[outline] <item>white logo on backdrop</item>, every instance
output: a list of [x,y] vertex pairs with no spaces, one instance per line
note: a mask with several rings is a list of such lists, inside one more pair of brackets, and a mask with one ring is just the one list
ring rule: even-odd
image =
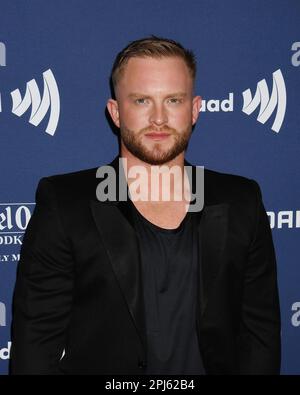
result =
[[34,207],[35,203],[0,203],[0,245],[22,245],[22,237],[25,231],[32,214]]
[[0,360],[8,360],[10,357],[11,342],[9,340],[7,343],[7,347],[1,348],[0,351]]
[[[275,119],[271,128],[274,131],[278,133],[284,120],[286,109],[286,103],[287,99],[285,83],[283,76],[280,69],[279,69],[273,73],[273,84],[271,96],[270,96],[267,84],[265,79],[258,82],[256,92],[252,99],[252,94],[250,89],[245,90],[242,94],[243,96],[243,106],[242,111],[248,115],[252,114],[260,104],[259,113],[257,119],[260,123],[264,124],[271,116],[274,113],[276,106],[277,108]],[[228,98],[222,100],[218,99],[203,99],[200,112],[234,112],[234,93],[230,91]]]
[[37,127],[45,117],[50,107],[50,114],[48,124],[45,132],[53,136],[56,130],[58,124],[60,112],[60,99],[58,87],[54,76],[51,70],[49,69],[43,73],[44,86],[42,100],[41,95],[35,79],[30,80],[27,84],[25,94],[22,100],[22,98],[19,89],[12,91],[11,94],[13,106],[12,107],[12,113],[20,117],[27,111],[31,105],[31,114],[28,122]]
[[281,211],[275,212],[271,211],[267,211],[267,213],[269,217],[270,225],[271,229],[275,228],[277,229],[288,228],[292,229],[293,228],[300,228],[300,210],[284,210],[286,211]]
[[0,66],[6,66],[6,48],[4,43],[2,42],[0,42]]
[[6,326],[6,307],[4,303],[0,302],[0,326]]
[[294,42],[292,45],[292,46],[291,50],[296,52],[292,55],[291,61],[292,65],[296,67],[300,66],[300,42]]
[[286,89],[284,79],[280,69],[277,69],[273,74],[273,83],[272,92],[270,97],[268,88],[265,78],[258,82],[256,92],[254,97],[252,98],[251,90],[249,88],[243,92],[243,96],[244,102],[242,111],[248,115],[252,114],[260,104],[260,108],[257,120],[258,121],[263,124],[270,118],[276,107],[277,109],[275,119],[271,128],[274,131],[278,133],[282,125],[284,119],[286,108]]
[[226,112],[232,112],[233,110],[233,102],[234,94],[231,92],[229,95],[228,99],[218,100],[220,99],[213,99],[207,100],[203,99],[202,102],[200,112],[207,112],[205,111],[214,112],[221,112],[219,111]]
[[291,322],[294,327],[296,327],[300,326],[300,302],[296,302],[292,304],[291,310],[296,312],[292,315]]

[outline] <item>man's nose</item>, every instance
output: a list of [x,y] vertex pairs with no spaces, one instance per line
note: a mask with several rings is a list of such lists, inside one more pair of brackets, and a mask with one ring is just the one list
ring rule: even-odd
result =
[[150,123],[160,126],[168,122],[168,119],[166,110],[163,105],[164,104],[155,104],[152,109],[150,116],[150,120],[149,118]]

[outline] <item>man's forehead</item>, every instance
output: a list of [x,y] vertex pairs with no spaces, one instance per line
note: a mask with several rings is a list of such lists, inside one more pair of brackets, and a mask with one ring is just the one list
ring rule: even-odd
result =
[[149,86],[163,89],[172,87],[172,91],[185,91],[185,86],[190,83],[192,79],[188,69],[183,60],[177,57],[167,57],[165,58],[133,58],[129,59],[128,63],[124,68],[120,81],[123,88],[129,88],[134,91],[139,90],[140,84],[144,87]]
[[141,67],[155,70],[156,69],[161,69],[165,67],[167,67],[172,64],[177,66],[188,71],[188,68],[186,64],[183,59],[177,56],[171,56],[153,57],[147,56],[145,57],[131,57],[124,66],[124,71],[127,70],[127,71],[133,68],[137,68]]

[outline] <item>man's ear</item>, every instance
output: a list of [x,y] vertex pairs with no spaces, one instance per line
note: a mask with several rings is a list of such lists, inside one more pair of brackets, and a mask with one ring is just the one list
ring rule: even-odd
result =
[[107,109],[115,125],[119,128],[120,128],[119,115],[118,105],[117,101],[113,99],[109,99],[107,102]]
[[196,122],[198,118],[200,109],[201,109],[202,100],[201,96],[196,96],[193,98],[192,111],[192,124],[193,126]]

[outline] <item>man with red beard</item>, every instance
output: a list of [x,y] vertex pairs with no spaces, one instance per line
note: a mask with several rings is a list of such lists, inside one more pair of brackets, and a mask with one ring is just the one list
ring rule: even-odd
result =
[[[111,74],[115,97],[108,100],[107,109],[115,125],[119,129],[120,153],[109,166],[74,173],[43,178],[38,187],[36,208],[25,234],[15,289],[12,333],[11,374],[195,374],[278,374],[280,369],[280,317],[274,248],[268,219],[262,202],[260,189],[256,181],[204,169],[204,183],[201,189],[204,199],[202,210],[193,210],[193,195],[199,190],[197,168],[186,161],[185,152],[201,107],[201,97],[194,95],[196,64],[194,54],[175,41],[153,36],[132,42],[117,55]],[[105,193],[96,177],[112,168],[115,176],[101,180],[115,195],[105,200]],[[166,185],[162,174],[154,180],[153,169],[158,167],[170,172],[167,200],[163,189]],[[138,187],[132,174],[139,172],[144,176]],[[127,199],[120,198],[124,191],[120,190],[121,180],[125,181]]]

